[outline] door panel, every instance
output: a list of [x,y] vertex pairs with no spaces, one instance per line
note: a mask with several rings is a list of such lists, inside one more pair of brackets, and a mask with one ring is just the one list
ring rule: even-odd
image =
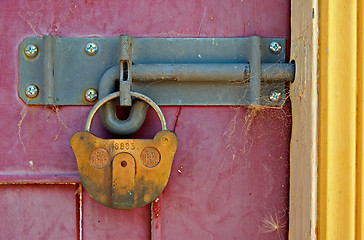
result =
[[[61,217],[53,229],[60,237],[63,233],[57,224],[64,223],[69,232],[76,233],[75,228],[82,228],[84,239],[96,239],[123,236],[129,239],[148,239],[151,232],[166,239],[286,239],[288,215],[289,144],[290,136],[290,104],[269,108],[251,107],[162,107],[170,129],[175,130],[180,142],[173,165],[170,181],[160,199],[160,205],[153,214],[155,222],[161,223],[150,230],[150,213],[149,206],[137,210],[123,211],[108,209],[96,203],[84,192],[82,200],[82,225],[78,226],[74,216],[72,221],[62,217],[66,214],[55,205],[45,204],[45,199],[52,199],[73,212],[73,216],[77,215],[77,196],[69,185],[24,186],[12,185],[3,186],[8,195],[8,202],[18,194],[26,198],[34,198],[33,189],[38,193],[33,210],[34,218],[43,211],[53,213],[52,217]],[[256,35],[263,37],[282,37],[290,40],[290,1],[252,0],[193,0],[93,1],[89,0],[81,1],[62,0],[50,1],[0,1],[1,46],[0,61],[2,68],[0,75],[0,127],[3,138],[0,143],[0,183],[79,183],[76,161],[68,140],[74,132],[82,130],[90,107],[82,106],[27,106],[18,96],[18,46],[28,36],[52,35],[59,37],[78,37],[91,36],[116,37],[123,33],[136,37],[245,37]],[[151,137],[159,130],[160,124],[154,112],[149,110],[145,124],[133,137]],[[114,137],[103,129],[97,114],[91,129],[99,137]],[[13,228],[15,239],[36,233],[19,219],[23,228]],[[1,212],[20,211],[14,203],[2,208]],[[4,223],[11,224],[10,220],[3,219]]]
[[288,194],[289,165],[287,160],[289,156],[288,146],[290,135],[290,129],[289,104],[280,109],[235,108],[217,107],[201,108],[197,113],[195,108],[182,108],[176,129],[176,133],[180,138],[180,145],[174,162],[170,181],[163,194],[161,207],[162,217],[162,233],[163,239],[167,239],[171,236],[179,236],[174,239],[222,239],[226,237],[230,239],[269,239],[281,239],[287,234]]
[[1,202],[0,200],[1,224],[0,239],[76,239],[79,234],[78,224],[79,220],[79,215],[77,198],[75,198],[76,186],[74,185],[0,185],[0,190]]
[[147,206],[129,211],[115,210],[101,205],[95,201],[84,191],[83,198],[83,235],[84,239],[150,239],[150,222],[147,220],[150,219],[150,206]]

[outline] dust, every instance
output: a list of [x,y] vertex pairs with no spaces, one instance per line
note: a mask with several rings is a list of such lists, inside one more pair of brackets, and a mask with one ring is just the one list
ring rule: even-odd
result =
[[208,0],[206,0],[204,4],[204,9],[200,20],[200,24],[198,30],[198,37],[200,37],[201,32],[203,24],[206,14],[207,10]]
[[[48,119],[51,113],[55,113],[55,115],[57,119],[58,123],[60,123],[58,130],[58,132],[55,138],[54,139],[55,142],[57,140],[62,129],[62,127],[66,128],[67,129],[69,128],[63,121],[59,116],[59,110],[60,110],[59,106],[51,106],[50,109],[48,116]],[[48,109],[50,108],[45,106],[45,107],[43,108]]]
[[20,113],[21,117],[20,121],[18,123],[18,137],[21,144],[25,153],[27,153],[26,148],[22,140],[21,131],[22,124],[27,114],[27,106],[25,105],[22,109]]
[[278,240],[285,239],[287,232],[287,223],[285,219],[286,211],[277,211],[277,212],[264,216],[259,222],[258,229],[260,233],[266,234],[270,233],[276,235]]
[[[18,15],[32,30],[36,37],[37,36],[49,35],[58,36],[62,34],[62,27],[66,24],[63,24],[67,22],[74,18],[78,13],[77,5],[71,1],[65,1],[61,2],[51,1],[42,1],[42,3],[34,7],[34,4],[31,5],[23,4],[21,9],[17,12]],[[59,14],[55,13],[57,9],[66,9],[62,13],[60,17],[55,17]]]

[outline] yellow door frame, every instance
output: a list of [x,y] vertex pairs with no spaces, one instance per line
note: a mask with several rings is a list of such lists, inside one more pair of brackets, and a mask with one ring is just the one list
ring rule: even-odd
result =
[[363,201],[364,197],[363,180],[363,138],[364,134],[363,127],[364,112],[363,83],[364,59],[364,23],[363,19],[364,9],[363,0],[292,0],[291,22],[292,26],[291,58],[296,64],[296,75],[295,82],[291,84],[292,118],[290,200],[290,210],[289,239],[337,239],[358,240],[363,239],[364,216]]
[[363,144],[362,140],[363,130],[360,124],[363,119],[363,28],[363,2],[359,0],[355,1],[321,0],[319,7],[320,11],[319,66],[319,172],[318,232],[320,239],[362,239],[362,208],[362,178]]

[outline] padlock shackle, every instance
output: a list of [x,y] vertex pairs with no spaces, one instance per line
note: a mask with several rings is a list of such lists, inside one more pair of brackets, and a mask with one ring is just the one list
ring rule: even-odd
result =
[[[90,132],[91,124],[94,117],[94,116],[100,107],[107,102],[120,96],[120,92],[114,92],[99,100],[93,107],[90,111],[85,124],[85,131]],[[131,96],[142,100],[149,104],[156,112],[161,122],[162,131],[163,130],[168,130],[165,118],[159,106],[148,97],[140,93],[130,91],[131,95]]]

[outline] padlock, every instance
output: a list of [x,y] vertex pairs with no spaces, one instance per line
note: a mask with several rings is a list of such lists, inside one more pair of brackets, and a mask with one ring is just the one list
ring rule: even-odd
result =
[[120,92],[115,92],[100,100],[91,110],[86,121],[85,127],[85,131],[77,132],[69,140],[77,160],[78,171],[83,186],[88,194],[95,200],[105,206],[117,209],[132,209],[144,206],[150,203],[158,197],[164,189],[169,179],[172,163],[178,144],[178,139],[174,132],[167,129],[165,119],[162,112],[156,103],[146,96],[139,93],[131,92],[132,96],[143,100],[150,104],[157,113],[162,125],[162,130],[157,133],[153,139],[101,139],[90,133],[91,124],[93,117],[99,108],[105,103],[120,96]]

